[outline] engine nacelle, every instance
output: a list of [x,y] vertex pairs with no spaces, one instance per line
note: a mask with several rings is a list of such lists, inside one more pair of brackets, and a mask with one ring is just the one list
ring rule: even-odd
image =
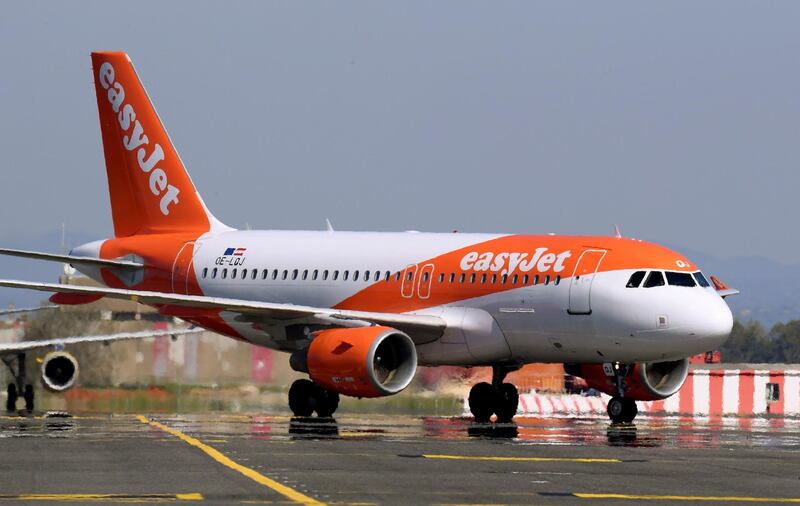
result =
[[417,364],[416,346],[406,334],[390,327],[378,326],[369,327],[332,329],[319,332],[306,349],[293,353],[289,361],[293,369],[308,373],[313,381],[327,389],[346,395],[357,397],[377,397],[395,394],[407,387],[415,375]]
[[[675,361],[644,363],[638,363],[631,367],[625,377],[625,396],[640,401],[660,400],[675,394],[681,387],[688,376],[689,364],[688,358]],[[583,378],[590,387],[612,396],[617,395],[615,377],[606,375],[602,364],[564,364],[565,373]]]
[[62,351],[55,351],[47,353],[44,358],[41,367],[41,379],[44,386],[49,390],[58,392],[66,390],[73,386],[78,376],[79,369],[77,360],[69,353]]

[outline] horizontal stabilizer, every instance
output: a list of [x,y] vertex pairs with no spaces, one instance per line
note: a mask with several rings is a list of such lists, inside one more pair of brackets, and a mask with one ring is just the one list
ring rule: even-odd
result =
[[66,263],[73,265],[86,265],[116,269],[127,270],[136,270],[145,267],[142,263],[129,260],[107,259],[69,255],[63,255],[31,251],[4,248],[0,248],[0,255],[14,256],[19,257],[33,259]]

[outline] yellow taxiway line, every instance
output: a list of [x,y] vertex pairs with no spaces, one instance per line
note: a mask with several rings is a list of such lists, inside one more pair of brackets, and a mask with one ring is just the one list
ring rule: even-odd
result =
[[34,501],[77,502],[83,503],[90,502],[114,502],[137,503],[151,503],[181,501],[201,501],[205,498],[200,493],[183,493],[181,494],[20,494],[16,495],[6,494],[0,494],[0,501],[8,500],[19,501]]
[[143,423],[159,429],[180,439],[188,444],[201,450],[214,460],[219,463],[282,495],[292,501],[308,506],[325,506],[325,504],[317,500],[265,476],[251,468],[239,464],[212,447],[205,444],[200,441],[177,430],[155,421],[149,419],[139,414],[136,418]]
[[696,496],[633,494],[603,493],[573,493],[572,495],[576,497],[585,499],[622,500],[636,500],[640,501],[647,500],[669,501],[714,502],[745,502],[774,503],[800,503],[800,498],[751,497],[743,496]]
[[423,454],[422,457],[429,459],[464,460],[523,462],[562,462],[585,463],[619,463],[623,461],[619,459],[599,458],[572,458],[550,457],[505,457],[483,456],[444,455],[427,454]]

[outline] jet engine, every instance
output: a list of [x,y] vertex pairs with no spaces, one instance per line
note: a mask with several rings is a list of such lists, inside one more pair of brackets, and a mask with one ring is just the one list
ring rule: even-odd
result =
[[43,385],[49,390],[58,392],[66,390],[73,386],[78,376],[79,369],[77,360],[69,353],[62,351],[55,351],[47,353],[44,358],[41,367],[41,377]]
[[[687,358],[674,361],[643,363],[638,363],[629,368],[628,372],[624,378],[625,396],[640,401],[661,400],[674,394],[680,389],[688,375],[689,363]],[[612,396],[617,396],[615,377],[607,375],[602,364],[564,364],[565,373],[583,378],[590,387]]]
[[318,332],[308,347],[294,352],[290,358],[290,363],[293,369],[302,372],[307,372],[313,381],[324,388],[346,395],[357,397],[376,397],[392,395],[401,391],[411,382],[416,372],[417,362],[416,348],[409,336],[393,328],[380,326],[332,329]]

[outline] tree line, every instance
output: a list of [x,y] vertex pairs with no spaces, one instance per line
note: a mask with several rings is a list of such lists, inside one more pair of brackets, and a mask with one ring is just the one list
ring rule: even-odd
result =
[[768,330],[758,321],[748,321],[744,322],[736,320],[734,324],[730,337],[720,349],[722,361],[729,363],[800,363],[800,320],[794,320],[784,323],[778,323]]

